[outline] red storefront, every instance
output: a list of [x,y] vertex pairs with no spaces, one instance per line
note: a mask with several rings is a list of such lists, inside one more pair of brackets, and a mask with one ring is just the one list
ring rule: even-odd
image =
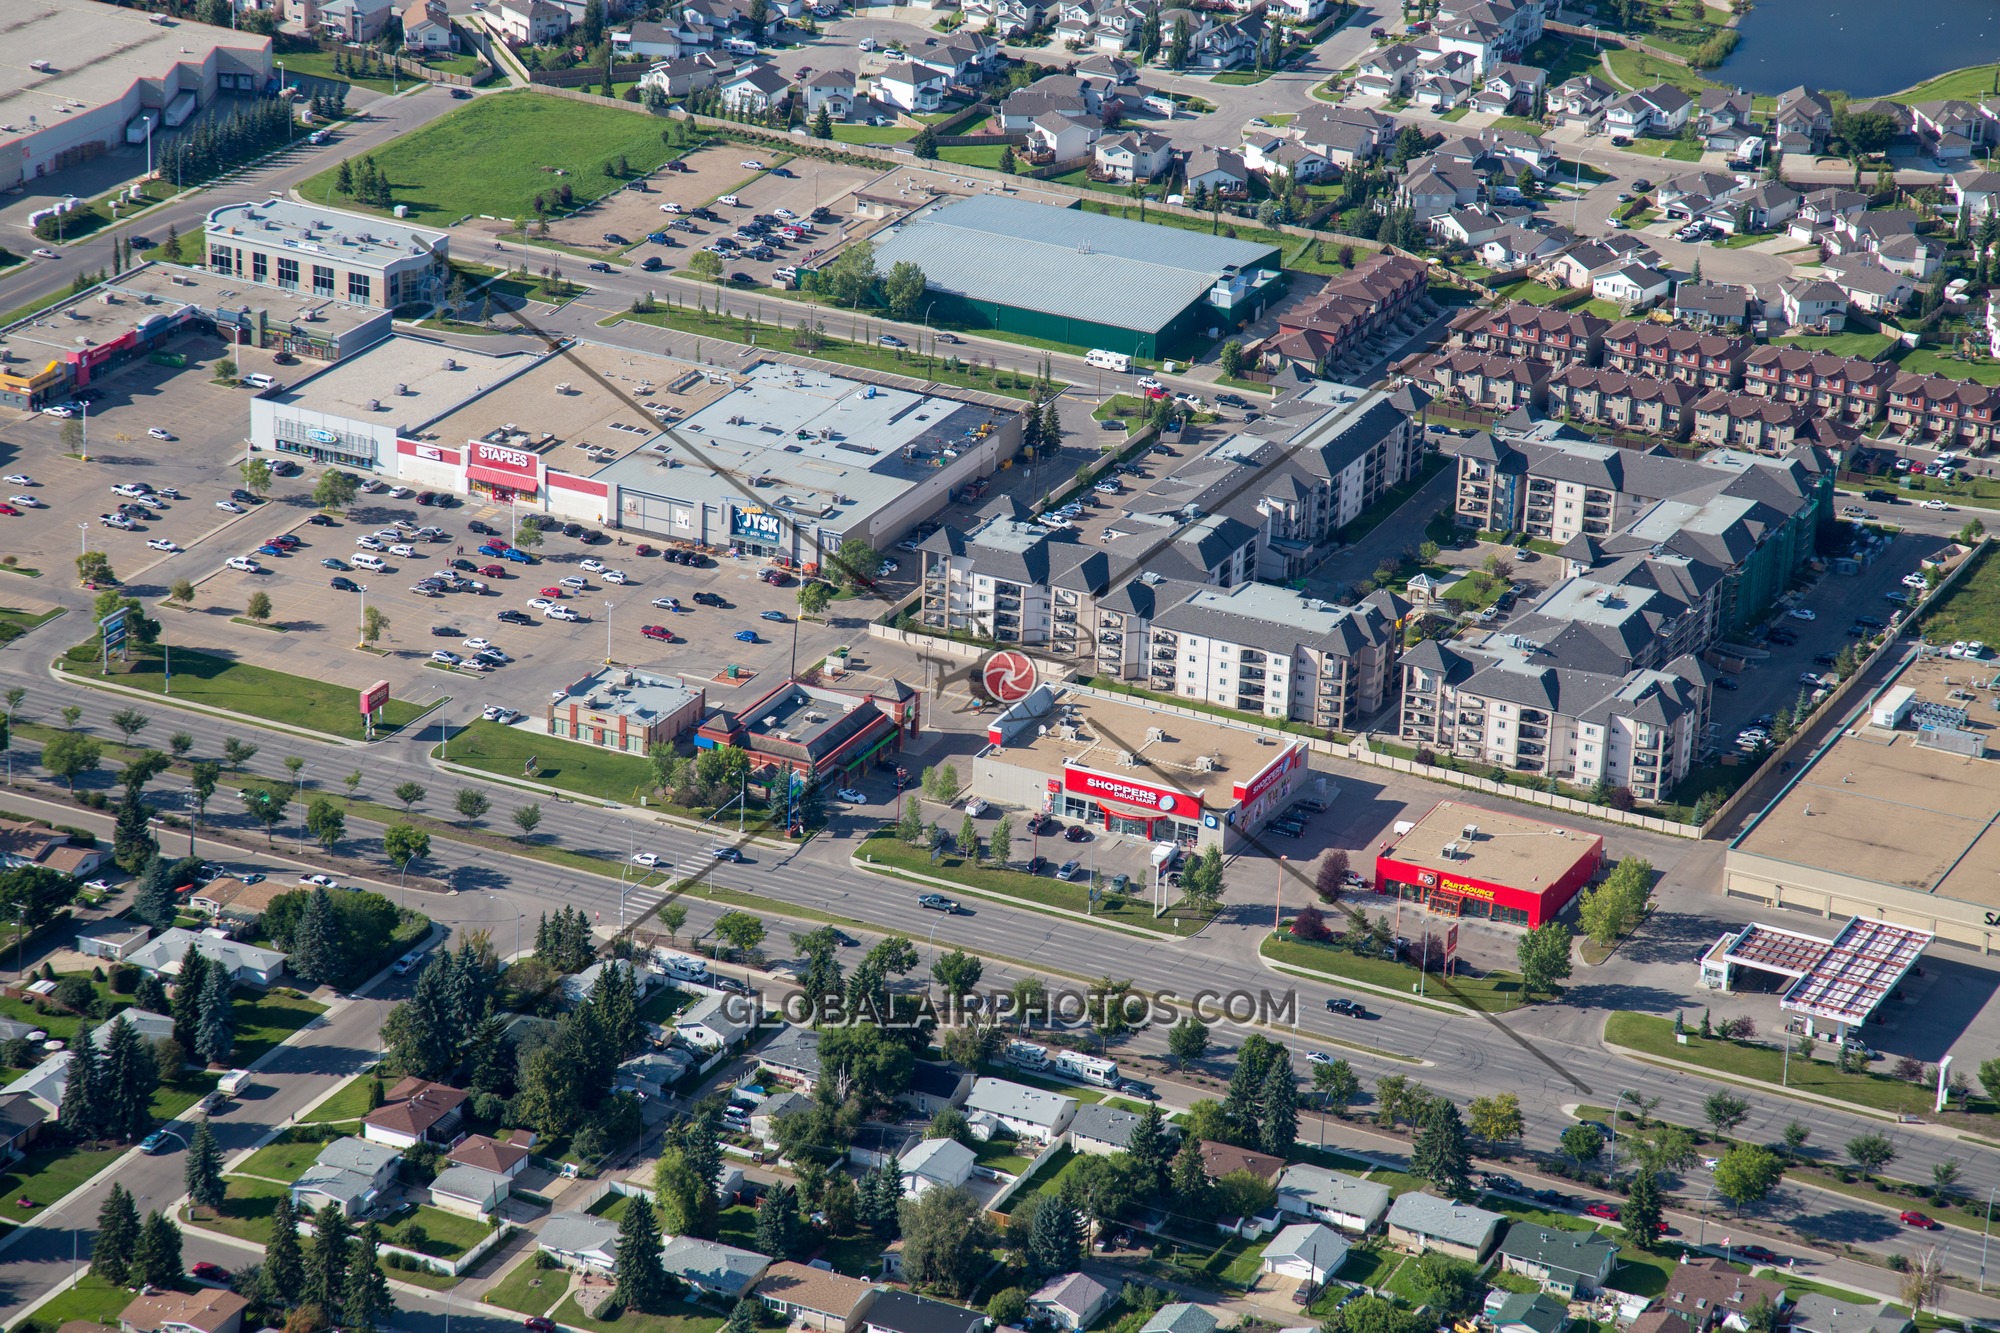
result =
[[[1144,837],[1154,842],[1171,842],[1194,848],[1199,842],[1205,819],[1201,794],[1134,777],[1109,773],[1065,763],[1060,783],[1050,782],[1051,813],[1088,822],[1104,831]],[[1208,827],[1215,828],[1219,822],[1212,819]]]
[[1416,824],[1401,828],[1394,841],[1384,844],[1376,863],[1377,892],[1422,904],[1433,914],[1491,920],[1534,928],[1556,918],[1603,867],[1603,837],[1459,803],[1442,802]]
[[470,494],[502,503],[512,503],[514,497],[533,498],[540,487],[542,459],[531,451],[481,440],[471,442],[466,472]]

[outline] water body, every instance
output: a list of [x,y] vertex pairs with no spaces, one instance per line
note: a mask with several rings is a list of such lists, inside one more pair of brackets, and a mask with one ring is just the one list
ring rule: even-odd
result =
[[1760,93],[1775,94],[1799,85],[1844,90],[1859,98],[1897,92],[1952,69],[2000,60],[2000,5],[1991,0],[1757,0],[1738,25],[1742,39],[1737,51],[1710,77]]

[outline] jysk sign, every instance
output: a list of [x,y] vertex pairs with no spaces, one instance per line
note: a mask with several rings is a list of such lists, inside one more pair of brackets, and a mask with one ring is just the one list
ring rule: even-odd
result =
[[1305,752],[1302,745],[1295,744],[1283,753],[1247,783],[1234,784],[1232,797],[1238,805],[1246,805],[1256,801],[1303,764]]
[[537,456],[532,452],[497,445],[483,441],[473,442],[471,462],[474,466],[511,474],[531,483],[537,478]]
[[776,543],[781,537],[781,521],[779,515],[758,509],[737,508],[732,510],[732,535],[756,541]]
[[1170,789],[1073,766],[1064,766],[1064,790],[1070,792],[1192,819],[1200,814],[1200,799]]

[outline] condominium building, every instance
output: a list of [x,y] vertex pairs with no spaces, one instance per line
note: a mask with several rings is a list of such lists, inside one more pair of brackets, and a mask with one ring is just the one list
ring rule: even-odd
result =
[[1693,424],[1692,407],[1701,391],[1685,381],[1571,364],[1549,378],[1546,389],[1549,409],[1574,421],[1611,426],[1676,439],[1686,438]]
[[2000,403],[2000,390],[1969,381],[1941,375],[1898,374],[1889,385],[1887,415],[1890,426],[1926,440],[1978,451],[1990,446],[1995,440],[1995,406]]
[[1557,310],[1520,301],[1497,310],[1472,309],[1451,323],[1450,341],[1455,346],[1554,365],[1597,362],[1610,322],[1590,314]]
[[264,200],[223,205],[209,212],[204,226],[206,262],[211,271],[241,281],[297,293],[301,300],[336,300],[352,306],[387,309],[440,296],[450,277],[447,234],[416,228],[396,220],[343,212],[274,196]]
[[1889,384],[1899,376],[1893,363],[1845,357],[1764,343],[1749,350],[1743,361],[1744,390],[1751,394],[1814,406],[1824,413],[1851,422],[1864,424],[1880,417],[1886,408]]
[[1108,587],[1109,559],[1104,553],[1086,548],[1066,534],[1054,534],[1016,518],[998,517],[969,533],[947,525],[922,543],[918,554],[924,565],[920,623],[934,630],[973,634],[997,642],[1050,647],[1057,615],[1053,583],[1060,577],[1072,595],[1062,610],[1073,637],[1079,589],[1091,597]]
[[1621,320],[1605,331],[1602,344],[1602,364],[1607,368],[1705,388],[1734,388],[1742,376],[1744,360],[1752,345],[1751,339],[1657,324],[1647,321]]

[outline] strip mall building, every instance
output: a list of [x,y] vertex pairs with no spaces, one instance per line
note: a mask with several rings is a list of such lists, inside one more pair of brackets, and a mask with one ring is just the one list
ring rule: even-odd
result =
[[1604,866],[1603,837],[1458,802],[1442,801],[1415,823],[1397,823],[1393,840],[1382,845],[1376,864],[1376,892],[1424,904],[1428,911],[1442,915],[1482,919],[1534,928],[1556,918]]

